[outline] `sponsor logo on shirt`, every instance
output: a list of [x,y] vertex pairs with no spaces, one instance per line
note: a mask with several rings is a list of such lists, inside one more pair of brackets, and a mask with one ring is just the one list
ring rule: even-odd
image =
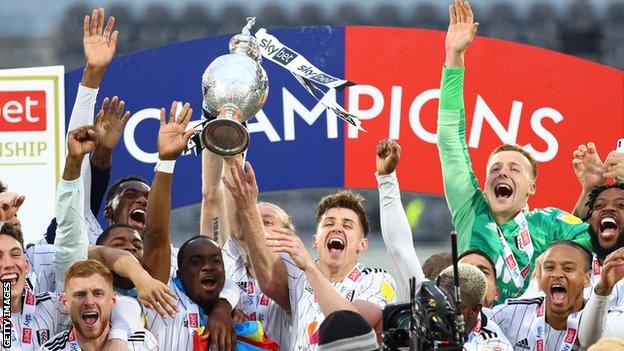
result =
[[22,331],[22,343],[30,344],[32,341],[32,329],[27,327],[24,327]]
[[348,278],[353,281],[356,281],[359,277],[361,274],[360,270],[359,269],[355,269],[349,274]]
[[194,312],[190,312],[189,314],[188,312],[188,320],[189,328],[194,328],[192,329],[198,328],[198,314]]
[[530,350],[531,348],[528,343],[528,339],[527,338],[523,338],[525,339],[522,339],[515,344],[515,347],[518,347],[523,349]]
[[511,255],[510,255],[505,258],[505,260],[507,265],[510,270],[515,268],[516,267],[516,263],[514,257]]
[[255,291],[253,282],[249,281],[251,282],[248,282],[247,287],[247,293],[249,294],[253,294],[254,292]]
[[270,301],[269,297],[263,294],[262,293],[260,300],[260,305],[266,306],[268,305]]

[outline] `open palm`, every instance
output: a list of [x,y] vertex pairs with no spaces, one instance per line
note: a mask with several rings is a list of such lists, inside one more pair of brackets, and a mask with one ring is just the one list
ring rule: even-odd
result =
[[474,15],[468,2],[463,3],[459,0],[455,0],[454,5],[449,5],[449,26],[445,41],[445,45],[447,52],[454,52],[458,53],[463,52],[472,41],[476,34],[478,23],[474,21]]
[[88,65],[95,67],[106,67],[111,61],[115,53],[118,35],[118,31],[113,31],[115,21],[114,17],[110,17],[105,28],[104,25],[105,13],[103,8],[92,11],[91,16],[85,16],[83,26],[83,44],[85,57]]
[[161,108],[160,115],[160,127],[157,142],[157,146],[160,160],[174,160],[178,158],[186,148],[188,141],[195,131],[195,128],[185,131],[193,112],[189,103],[184,104],[183,108],[178,117],[176,119],[176,113],[178,102],[173,101],[167,122],[165,108]]
[[111,150],[116,146],[120,138],[123,129],[130,115],[130,111],[124,113],[125,103],[122,99],[121,102],[116,95],[113,99],[105,98],[103,102],[102,107],[96,117],[95,129],[98,135],[98,142],[100,146]]

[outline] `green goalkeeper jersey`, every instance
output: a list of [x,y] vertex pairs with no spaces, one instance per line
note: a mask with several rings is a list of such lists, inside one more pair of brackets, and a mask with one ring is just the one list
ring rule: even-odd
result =
[[[495,266],[496,274],[496,283],[500,291],[500,301],[521,295],[528,286],[535,260],[553,242],[563,240],[574,241],[592,251],[588,231],[588,225],[575,216],[556,208],[537,209],[523,212],[527,228],[532,244],[532,250],[527,250],[522,241],[521,229],[517,221],[513,219],[501,225],[497,226],[485,196],[478,186],[477,180],[472,168],[465,136],[466,123],[463,96],[464,68],[444,68],[441,81],[438,121],[438,146],[443,173],[445,197],[451,213],[453,223],[458,233],[458,244],[459,252],[479,251],[488,256]],[[512,278],[514,264],[505,259],[503,245],[499,237],[499,230],[514,256],[518,269],[524,279],[519,283]],[[530,258],[529,251],[533,251]]]

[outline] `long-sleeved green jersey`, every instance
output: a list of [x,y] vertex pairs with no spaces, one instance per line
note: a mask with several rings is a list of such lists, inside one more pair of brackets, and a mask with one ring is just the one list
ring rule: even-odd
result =
[[536,258],[553,242],[564,240],[574,241],[591,251],[591,244],[587,230],[588,225],[575,216],[556,208],[537,209],[524,212],[534,249],[532,257],[520,249],[522,245],[517,243],[520,230],[516,221],[512,220],[498,226],[510,248],[525,279],[523,287],[516,287],[504,259],[502,245],[498,235],[496,221],[492,215],[484,193],[479,189],[477,180],[472,168],[465,136],[466,122],[463,95],[464,68],[444,68],[441,83],[438,120],[438,146],[443,173],[445,197],[451,213],[453,223],[458,233],[459,252],[479,251],[488,256],[495,265],[496,273],[496,282],[501,294],[499,301],[518,296],[527,288]]

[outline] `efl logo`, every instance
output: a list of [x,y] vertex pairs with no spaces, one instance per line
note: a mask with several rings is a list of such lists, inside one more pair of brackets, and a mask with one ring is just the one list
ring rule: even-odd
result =
[[263,294],[262,293],[260,301],[260,305],[266,306],[268,305],[270,301],[269,297]]
[[0,131],[4,132],[13,131],[46,131],[46,92],[42,90],[40,91],[4,91],[0,92]]
[[531,239],[528,230],[523,230],[520,234],[521,242],[522,246],[521,247],[523,248],[527,246],[531,241]]
[[536,350],[539,351],[544,351],[544,341],[542,340],[537,340],[536,345]]
[[334,78],[322,73],[320,73],[316,75],[308,78],[309,79],[322,84],[327,84],[335,81],[338,80]]
[[274,59],[280,62],[285,65],[286,65],[296,58],[299,55],[285,47],[284,47],[278,52],[273,57]]
[[530,264],[526,266],[525,265],[525,269],[524,267],[521,272],[520,271],[522,277],[525,278],[527,277],[525,276],[527,276],[530,269]]
[[26,295],[25,303],[32,306],[35,305],[36,301],[36,299],[35,294],[31,291],[27,290]]
[[198,314],[196,313],[188,313],[188,320],[189,328],[193,328],[194,329],[198,328]]
[[249,281],[251,282],[248,282],[247,287],[247,293],[249,294],[253,294],[254,292],[254,286],[253,282]]

